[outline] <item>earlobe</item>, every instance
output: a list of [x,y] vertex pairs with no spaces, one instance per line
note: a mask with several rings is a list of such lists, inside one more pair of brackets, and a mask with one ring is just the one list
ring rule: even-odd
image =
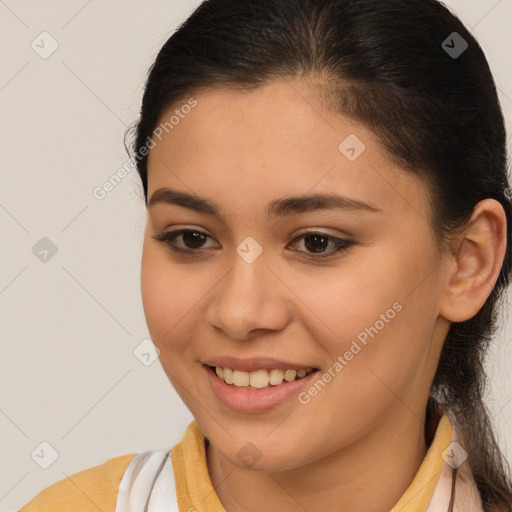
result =
[[481,201],[476,205],[471,219],[464,230],[454,241],[453,261],[449,265],[449,270],[446,275],[445,291],[440,304],[440,315],[452,322],[463,322],[475,316],[488,298],[499,276],[505,255],[507,236],[507,223],[505,211],[499,202],[493,199],[486,199]]

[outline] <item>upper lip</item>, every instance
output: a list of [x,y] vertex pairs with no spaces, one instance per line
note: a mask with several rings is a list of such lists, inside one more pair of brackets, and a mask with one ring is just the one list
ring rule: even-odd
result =
[[268,370],[275,369],[284,369],[282,370],[293,369],[298,370],[302,369],[315,368],[314,366],[307,365],[265,357],[254,357],[242,359],[230,356],[219,356],[204,360],[201,362],[206,365],[210,366],[240,370],[249,372],[264,369]]

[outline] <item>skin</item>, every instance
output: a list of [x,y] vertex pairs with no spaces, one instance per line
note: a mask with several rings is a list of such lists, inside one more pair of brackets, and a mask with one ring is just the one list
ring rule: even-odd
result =
[[[387,512],[393,507],[410,484],[425,455],[424,425],[426,404],[439,355],[451,321],[470,319],[482,306],[495,284],[505,252],[505,214],[498,202],[488,199],[479,203],[468,226],[445,247],[437,247],[429,221],[429,190],[423,182],[398,167],[380,145],[377,136],[364,126],[326,108],[311,82],[294,80],[271,83],[249,92],[216,88],[193,95],[199,104],[150,150],[148,165],[148,197],[161,186],[199,195],[221,204],[226,220],[163,202],[149,207],[143,249],[141,283],[144,309],[151,337],[159,349],[161,365],[209,441],[206,450],[209,474],[219,499],[228,512],[272,510],[295,511],[302,508],[311,512],[329,510]],[[372,325],[397,301],[404,308],[305,406],[294,397],[271,410],[259,414],[241,413],[226,408],[214,395],[200,361],[221,353],[239,357],[268,356],[327,371],[364,329]],[[273,199],[306,193],[334,191],[375,205],[380,212],[321,210],[268,220],[263,209]],[[204,255],[190,258],[174,254],[167,246],[154,240],[153,235],[186,227],[211,235],[198,250]],[[350,249],[318,260],[304,238],[294,241],[304,228],[356,242]],[[263,247],[263,253],[250,265],[237,254],[236,247],[249,235]],[[352,163],[337,148],[350,133],[365,143],[366,150]],[[263,455],[250,470],[238,459],[237,452],[250,440]],[[192,247],[180,236],[174,242],[181,247]],[[167,120],[176,104],[161,116]],[[335,249],[329,243],[324,252]]]

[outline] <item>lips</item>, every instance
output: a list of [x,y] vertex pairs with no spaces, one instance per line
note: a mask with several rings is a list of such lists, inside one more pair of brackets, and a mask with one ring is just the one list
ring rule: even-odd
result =
[[255,357],[242,359],[229,356],[219,356],[214,358],[203,360],[202,363],[208,366],[213,367],[225,368],[247,372],[254,372],[258,370],[265,370],[270,371],[273,369],[280,369],[284,371],[291,370],[299,371],[300,370],[317,369],[314,365],[302,364],[291,361],[278,360],[273,358],[263,357]]
[[[263,372],[271,377],[267,369],[260,369],[249,372],[242,370],[231,370],[233,379],[245,379],[231,384],[227,383],[224,375],[221,379],[217,371],[221,367],[202,364],[212,392],[223,405],[232,410],[242,413],[259,413],[271,410],[281,405],[295,400],[300,392],[311,383],[318,370],[314,370],[302,377],[289,381],[284,379],[284,374],[282,369],[274,369],[270,372],[277,370],[283,375],[283,379],[280,384],[272,385],[264,385],[267,381],[252,381],[258,385],[252,387],[249,374]],[[261,359],[257,360],[246,360],[241,366],[252,368],[263,365],[268,367],[269,363],[268,358],[264,363]],[[270,360],[270,366],[276,365],[276,360]],[[303,365],[291,365],[299,368],[305,371]],[[279,365],[284,366],[290,364],[281,361]],[[247,383],[247,375],[249,375],[249,386],[242,385]],[[238,372],[236,378],[234,372]],[[290,371],[296,373],[295,369]]]

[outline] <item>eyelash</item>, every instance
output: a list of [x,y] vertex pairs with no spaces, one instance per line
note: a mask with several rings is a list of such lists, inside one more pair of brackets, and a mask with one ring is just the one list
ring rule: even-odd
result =
[[[193,257],[192,253],[198,253],[203,249],[185,249],[175,246],[173,242],[175,238],[185,233],[197,233],[212,239],[212,237],[201,231],[194,229],[182,229],[153,235],[153,238],[158,242],[166,245],[171,250],[176,253],[186,256]],[[333,242],[336,246],[335,250],[327,253],[315,253],[304,251],[299,251],[297,252],[313,255],[311,256],[307,256],[308,259],[314,259],[327,258],[336,254],[344,251],[356,243],[352,240],[346,240],[331,236],[321,232],[313,231],[309,231],[303,233],[294,239],[291,243],[295,242],[304,237],[314,235],[318,235],[322,237],[327,238],[329,242]]]

